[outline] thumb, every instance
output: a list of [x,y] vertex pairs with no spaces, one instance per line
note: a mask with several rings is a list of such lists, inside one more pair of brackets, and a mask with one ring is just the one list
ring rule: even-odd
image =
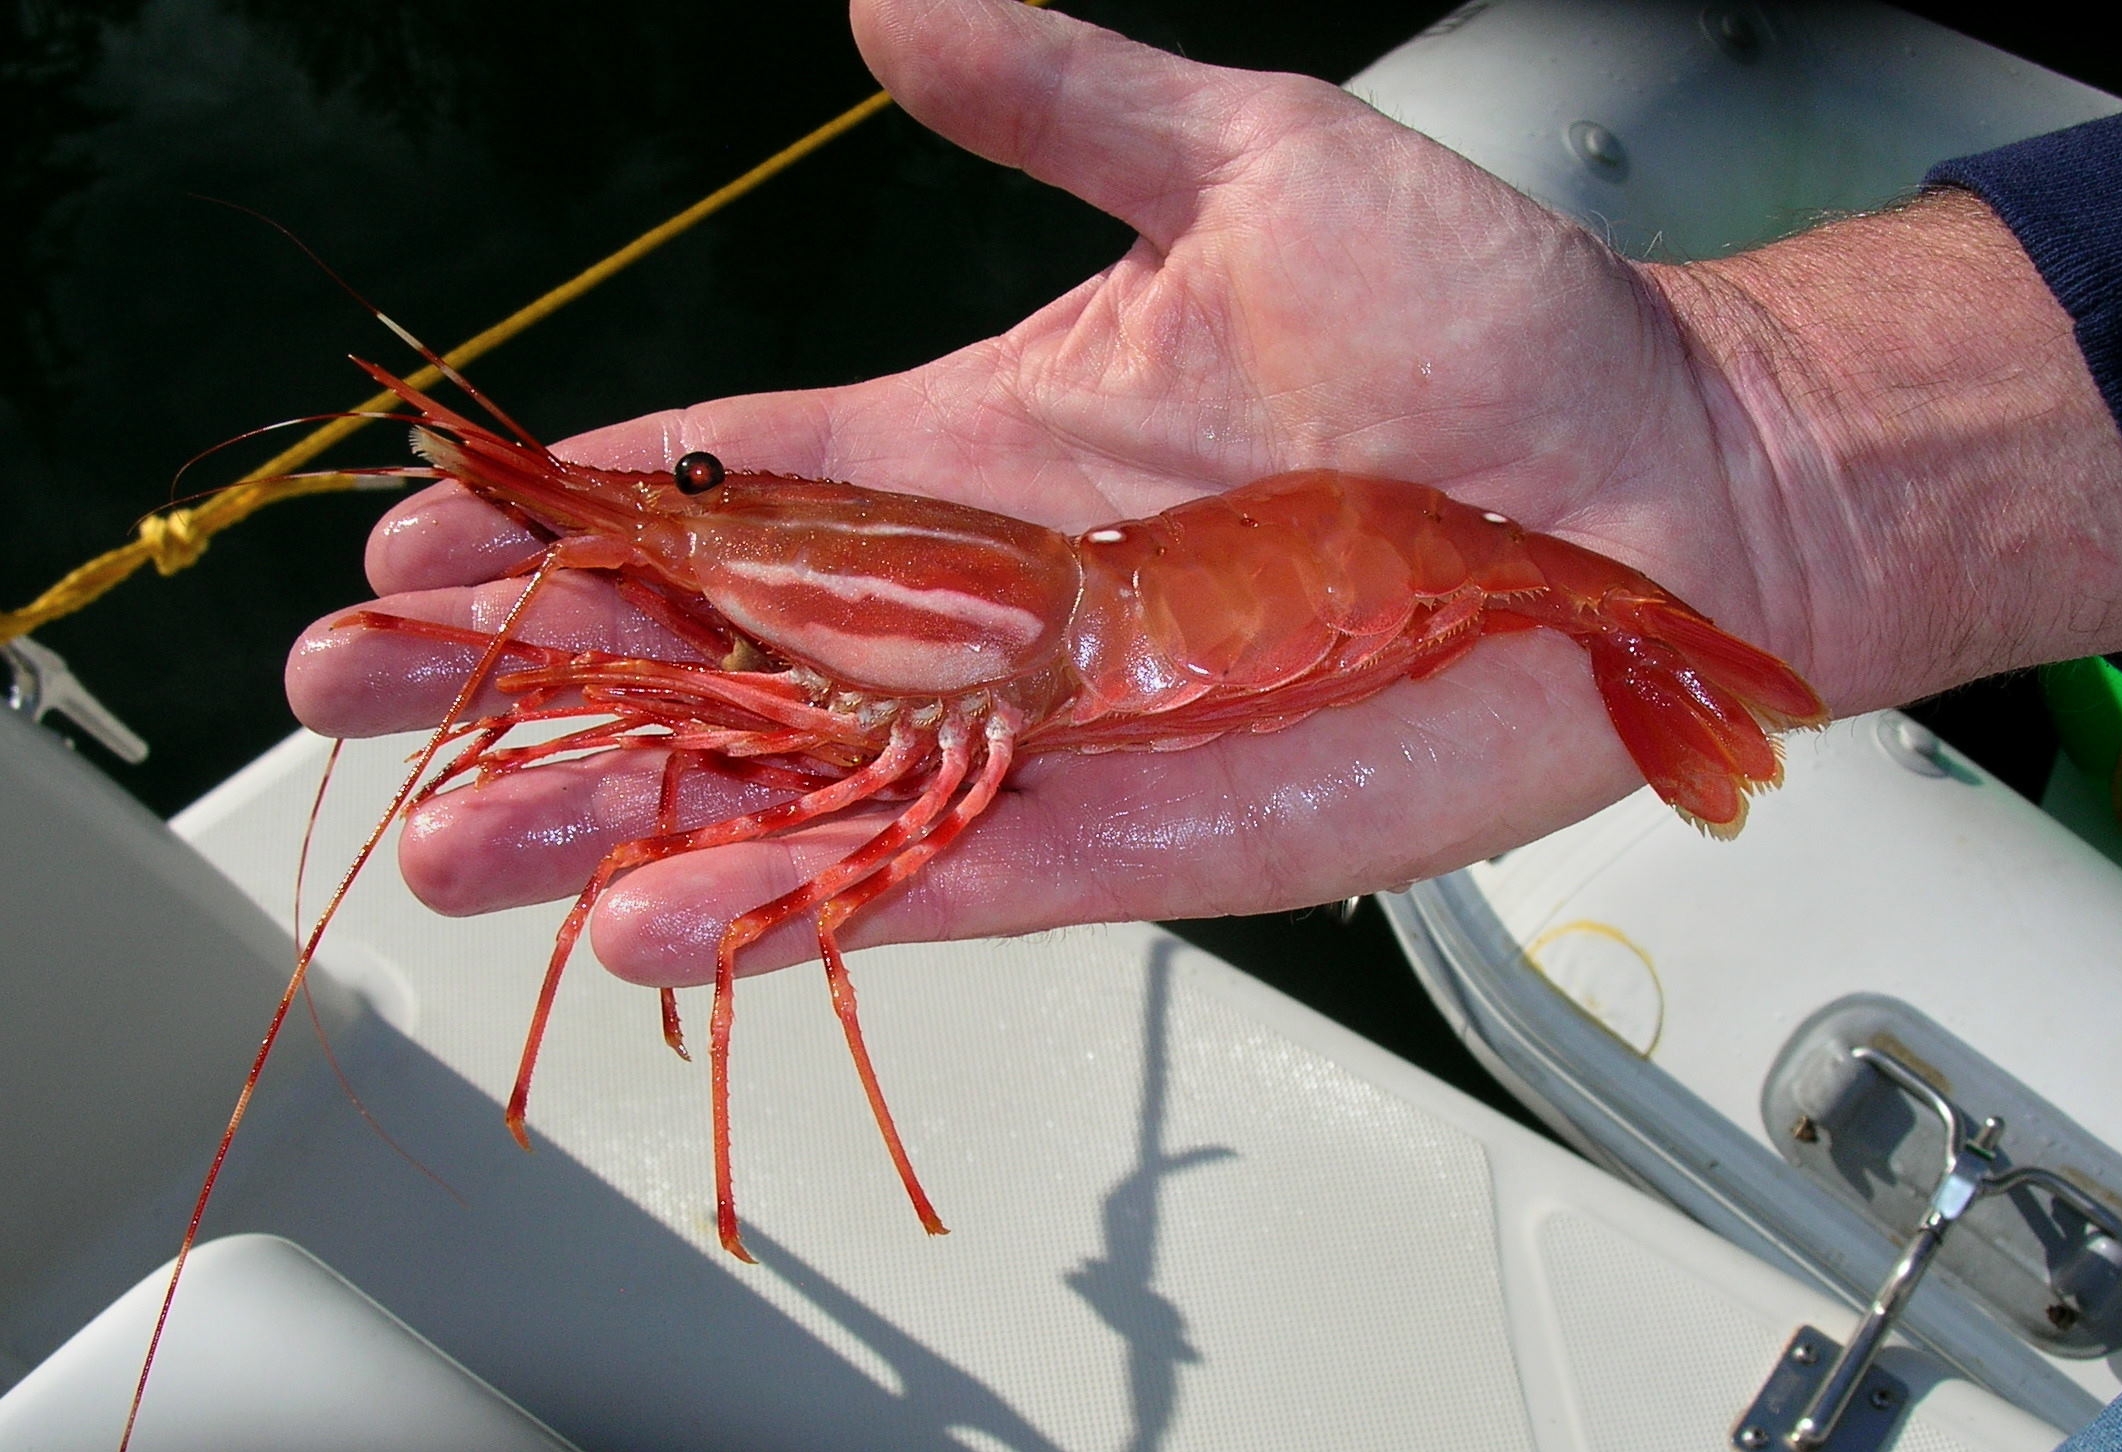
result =
[[1307,87],[1334,94],[1324,83],[1222,69],[1187,61],[1070,17],[1007,0],[854,0],[851,17],[855,38],[869,67],[913,117],[963,148],[1062,188],[1133,227],[1161,250],[1184,231],[1197,212],[1200,195],[1237,155],[1250,128],[1241,124],[1247,105],[1271,86]]

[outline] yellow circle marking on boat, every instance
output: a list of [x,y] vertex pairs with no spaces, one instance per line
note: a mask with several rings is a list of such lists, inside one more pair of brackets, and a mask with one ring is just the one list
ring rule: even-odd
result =
[[1523,950],[1529,963],[1559,992],[1608,1032],[1646,1060],[1653,1054],[1662,1036],[1664,1004],[1663,986],[1649,953],[1613,925],[1591,920],[1575,920],[1546,930]]

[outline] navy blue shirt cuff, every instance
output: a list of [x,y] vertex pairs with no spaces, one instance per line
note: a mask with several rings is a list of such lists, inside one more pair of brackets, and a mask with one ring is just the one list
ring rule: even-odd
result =
[[2122,427],[2122,114],[2097,120],[1976,155],[1942,162],[1926,175],[1926,186],[1955,185],[1979,195],[2012,231],[2074,323],[2076,339],[2109,411]]

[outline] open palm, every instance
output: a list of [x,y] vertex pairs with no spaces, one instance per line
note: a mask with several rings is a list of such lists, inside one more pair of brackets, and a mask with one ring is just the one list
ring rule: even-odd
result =
[[[1806,664],[1801,572],[1787,555],[1756,556],[1761,541],[1779,539],[1772,492],[1721,439],[1677,326],[1655,290],[1593,238],[1448,152],[1323,83],[1195,66],[1068,19],[989,0],[879,0],[856,7],[856,34],[876,71],[911,113],[959,144],[1069,190],[1136,227],[1141,239],[1121,261],[1009,331],[906,374],[828,391],[729,398],[577,438],[563,452],[586,461],[654,469],[702,448],[742,466],[940,495],[1075,531],[1296,467],[1327,466],[1417,480],[1627,560],[1739,633]],[[1446,870],[1566,824],[1641,782],[1609,728],[1576,648],[1554,637],[1493,640],[1452,670],[1270,735],[1231,737],[1184,753],[1034,757],[959,845],[849,928],[849,942],[1016,932],[1076,921],[1257,911],[1317,902]],[[475,911],[572,893],[605,847],[652,831],[658,765],[644,752],[558,765],[435,799],[409,825],[400,861],[416,891],[445,911]],[[608,967],[648,983],[700,981],[726,919],[791,887],[875,830],[870,817],[653,864],[624,877],[600,904],[591,939]],[[390,611],[491,626],[521,586],[489,577],[524,554],[530,540],[452,485],[395,509],[371,545],[370,572]],[[289,691],[305,721],[334,735],[432,724],[448,703],[463,657],[403,636],[319,628],[296,649]],[[637,654],[670,653],[673,645],[594,583],[572,582],[540,603],[526,636]],[[755,800],[756,789],[697,783],[686,815],[706,821]],[[753,969],[808,956],[807,937],[790,929],[746,958]]]

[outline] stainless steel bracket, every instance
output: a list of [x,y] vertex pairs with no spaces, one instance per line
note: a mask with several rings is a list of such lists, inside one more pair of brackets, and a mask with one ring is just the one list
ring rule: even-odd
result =
[[[1794,1446],[1792,1434],[1816,1399],[1831,1370],[1841,1364],[1837,1343],[1815,1328],[1805,1325],[1792,1337],[1755,1400],[1732,1429],[1731,1446],[1741,1452],[1760,1452]],[[1876,1452],[1898,1425],[1909,1401],[1909,1389],[1903,1381],[1873,1364],[1853,1384],[1849,1402],[1827,1439],[1812,1445],[1824,1452]]]

